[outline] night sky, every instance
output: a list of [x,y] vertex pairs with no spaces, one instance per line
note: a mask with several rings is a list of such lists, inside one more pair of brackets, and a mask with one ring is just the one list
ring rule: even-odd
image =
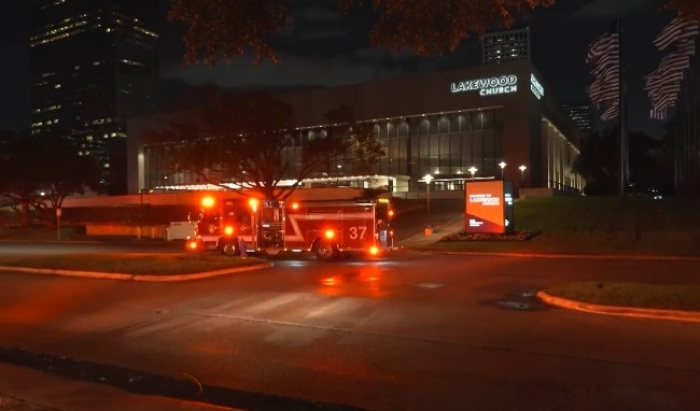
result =
[[[256,68],[248,57],[212,67],[202,65],[186,68],[181,63],[181,29],[167,25],[163,31],[163,39],[161,71],[171,90],[177,89],[184,83],[195,84],[212,83],[234,89],[264,88],[275,91],[304,87],[329,86],[361,82],[389,76],[451,69],[480,64],[482,53],[477,39],[468,40],[454,53],[438,58],[425,58],[407,54],[394,56],[385,50],[369,48],[367,36],[371,21],[367,12],[359,11],[349,16],[341,16],[330,11],[331,0],[295,0],[294,23],[275,44],[282,60],[280,64],[266,63]],[[654,70],[661,56],[651,42],[673,15],[658,12],[659,0],[559,0],[556,6],[536,11],[515,27],[530,26],[533,60],[549,87],[561,102],[587,101],[586,88],[592,80],[584,60],[588,44],[612,26],[618,11],[623,14],[626,40],[626,57],[625,66],[628,70],[630,129],[644,131],[657,136],[663,132],[663,122],[649,119],[649,101],[643,89],[643,76]],[[29,126],[28,19],[27,0],[5,0],[6,11],[0,15],[0,41],[4,56],[0,71],[0,88],[3,92],[0,101],[0,128],[19,130]]]

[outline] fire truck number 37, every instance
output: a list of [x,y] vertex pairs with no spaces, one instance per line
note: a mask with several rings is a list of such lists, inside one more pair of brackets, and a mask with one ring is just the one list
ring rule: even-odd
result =
[[367,230],[367,226],[353,226],[351,227],[350,228],[350,239],[364,239],[365,234]]

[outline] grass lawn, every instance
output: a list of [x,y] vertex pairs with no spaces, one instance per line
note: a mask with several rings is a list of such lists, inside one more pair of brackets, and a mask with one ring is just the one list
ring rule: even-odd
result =
[[0,266],[38,268],[62,270],[85,271],[146,275],[167,275],[196,273],[222,269],[252,265],[266,262],[266,260],[255,258],[245,258],[229,257],[216,254],[205,254],[198,258],[192,255],[180,254],[72,254],[70,255],[56,255],[13,257],[0,257]]
[[446,251],[567,253],[572,254],[633,254],[700,256],[700,202],[696,200],[667,197],[661,200],[654,200],[650,197],[632,196],[622,200],[612,197],[563,197],[527,199],[515,202],[515,230],[533,230],[541,233],[528,241],[480,241],[434,242],[421,248]]
[[[0,228],[0,239],[5,240],[17,240],[40,241],[54,241],[58,239],[59,231],[56,227],[33,226],[31,227]],[[60,232],[60,237],[62,240],[84,236],[80,234],[79,230],[73,227],[61,227]]]
[[576,282],[554,285],[545,291],[551,295],[588,303],[608,305],[634,307],[681,310],[700,311],[700,286],[682,285],[666,285],[634,283],[596,282]]

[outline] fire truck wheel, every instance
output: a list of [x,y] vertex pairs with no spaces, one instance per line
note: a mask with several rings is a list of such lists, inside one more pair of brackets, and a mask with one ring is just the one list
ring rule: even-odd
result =
[[221,252],[223,255],[230,256],[236,256],[240,255],[240,250],[237,244],[233,242],[225,242],[221,247]]
[[318,259],[324,261],[332,261],[338,258],[340,253],[337,244],[321,241],[316,246],[315,252]]

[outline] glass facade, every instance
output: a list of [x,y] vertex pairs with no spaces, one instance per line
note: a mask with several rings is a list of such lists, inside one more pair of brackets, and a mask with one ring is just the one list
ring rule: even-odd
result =
[[[457,177],[468,174],[468,168],[476,167],[479,176],[500,176],[498,163],[503,160],[503,129],[504,117],[502,108],[491,109],[453,112],[430,115],[370,120],[376,137],[384,146],[387,155],[378,161],[372,174],[409,177],[412,190],[418,189],[417,181],[429,173],[437,177]],[[172,173],[167,170],[167,144],[146,145],[141,148],[143,157],[144,187],[152,189],[167,186],[197,184],[201,183],[193,173]],[[293,144],[285,150],[284,157],[292,166],[287,177],[294,178],[300,167],[304,142],[316,138],[324,138],[326,132],[323,127],[295,130],[292,134]],[[348,154],[318,170],[318,175],[335,176],[347,176],[363,174],[359,163]],[[437,178],[434,183],[437,190],[459,188],[441,183]]]
[[79,154],[95,158],[103,171],[101,192],[120,195],[126,193],[126,117],[147,112],[156,106],[159,65],[156,50],[159,38],[155,28],[159,17],[159,4],[152,0],[33,0],[30,44],[31,76],[32,135],[69,136],[79,149]]

